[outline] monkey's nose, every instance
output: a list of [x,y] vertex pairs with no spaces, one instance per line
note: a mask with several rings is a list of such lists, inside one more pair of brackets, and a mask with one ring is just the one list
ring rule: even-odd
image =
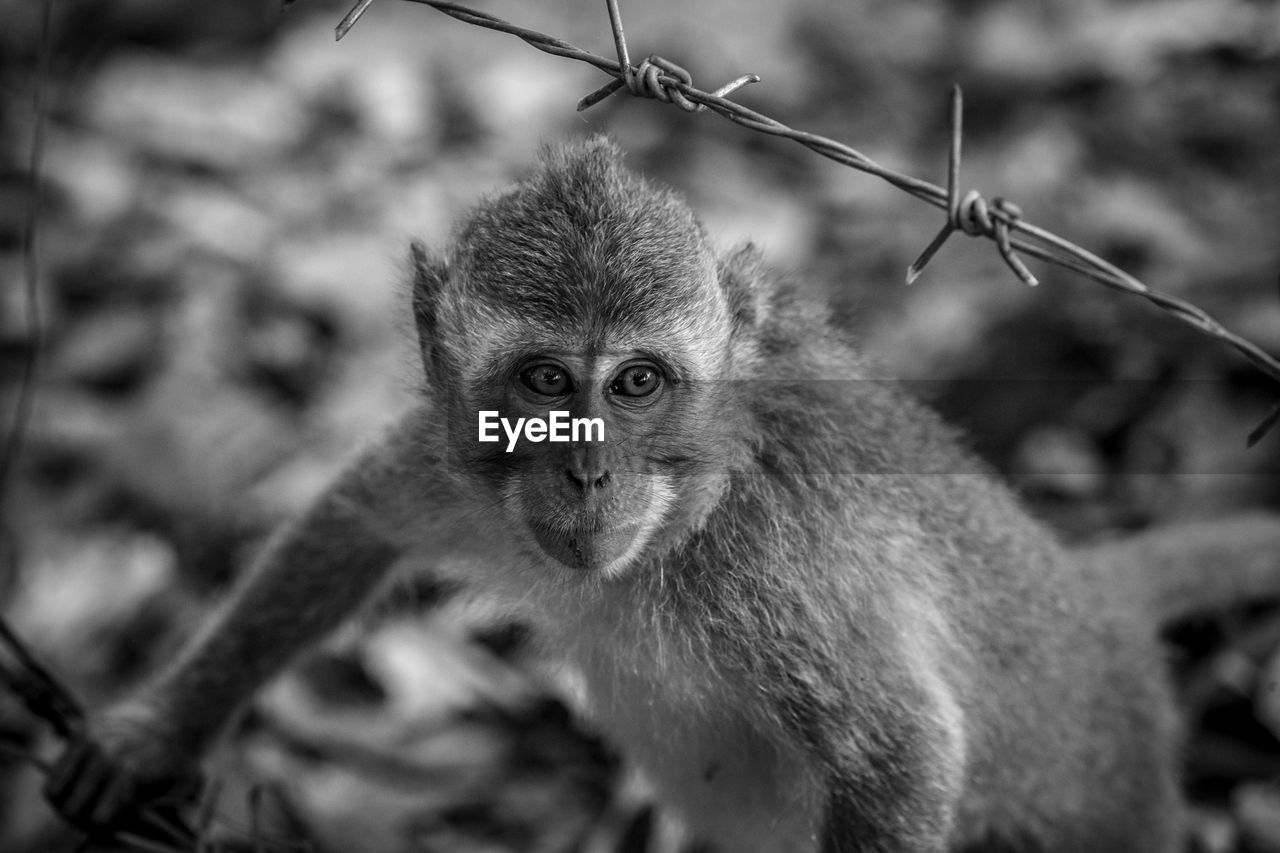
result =
[[608,458],[601,447],[574,446],[563,460],[566,478],[576,494],[586,497],[601,493],[612,481]]
[[598,476],[594,476],[595,472],[585,471],[580,469],[568,468],[565,473],[568,480],[577,490],[584,494],[607,487],[611,481],[611,474],[608,470],[600,472]]

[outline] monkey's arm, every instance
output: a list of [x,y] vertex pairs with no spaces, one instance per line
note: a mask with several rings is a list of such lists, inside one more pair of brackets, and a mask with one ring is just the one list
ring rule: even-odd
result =
[[414,426],[426,420],[420,415],[407,417],[385,441],[364,454],[299,519],[277,534],[219,611],[166,668],[123,703],[92,717],[89,727],[58,762],[45,787],[49,798],[64,815],[84,825],[105,825],[136,802],[148,785],[193,775],[200,756],[244,700],[290,661],[297,652],[324,636],[372,596],[408,543],[393,534],[413,514],[430,537],[432,503],[415,491],[434,472],[416,469],[432,462]]
[[242,700],[279,671],[299,651],[331,631],[372,595],[401,550],[378,535],[366,517],[367,506],[351,499],[342,482],[295,523],[286,528],[272,542],[227,603],[136,700],[154,705],[172,737],[197,750],[208,744]]
[[[795,659],[779,662],[778,678],[773,682],[772,704],[800,746],[808,752],[823,775],[824,801],[819,840],[821,853],[944,853],[961,782],[962,736],[948,697],[940,693],[943,684],[920,671],[921,660],[896,648],[892,637],[899,635],[890,624],[878,625],[869,614],[862,628],[880,636],[858,643],[859,661],[837,661],[814,645]],[[906,633],[918,630],[900,615]]]
[[896,720],[887,717],[877,720],[879,731],[854,734],[832,728],[831,721],[826,724],[828,730],[810,743],[827,770],[825,800],[820,837],[820,853],[944,853],[956,795],[954,780],[949,778],[946,750],[936,729],[922,724],[909,712]]

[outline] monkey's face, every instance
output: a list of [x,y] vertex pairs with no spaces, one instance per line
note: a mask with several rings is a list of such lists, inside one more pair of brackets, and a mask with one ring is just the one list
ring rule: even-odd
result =
[[482,489],[505,514],[508,531],[544,564],[615,576],[679,542],[703,520],[722,488],[744,434],[722,378],[733,349],[735,323],[714,253],[690,210],[679,198],[624,171],[616,148],[598,139],[574,150],[549,153],[544,168],[512,191],[481,206],[460,230],[446,260],[437,261],[415,248],[414,306],[429,385],[448,411],[451,455],[473,488]]
[[[621,570],[640,553],[670,508],[674,495],[671,479],[657,470],[657,461],[639,449],[656,444],[663,422],[671,416],[681,378],[666,361],[641,352],[602,353],[597,357],[543,351],[515,361],[504,389],[508,423],[503,429],[501,466],[508,470],[498,486],[503,504],[512,520],[527,527],[528,536],[543,553],[561,564],[577,569],[612,572]],[[513,426],[521,417],[526,420],[523,431]],[[546,439],[541,439],[541,423],[548,423]]]
[[466,467],[501,507],[510,531],[538,561],[614,577],[671,543],[677,527],[684,532],[713,488],[707,477],[718,468],[707,464],[715,454],[701,442],[716,433],[715,385],[692,373],[686,360],[669,350],[593,346],[570,349],[536,345],[528,350],[498,357],[477,381],[475,396],[454,415],[475,418],[454,446],[463,451]]
[[[539,565],[616,577],[674,546],[704,519],[724,484],[736,423],[730,413],[741,410],[725,397],[732,386],[717,380],[729,342],[730,320],[717,291],[716,269],[710,259],[697,258],[668,274],[663,295],[673,304],[612,302],[562,292],[558,313],[533,311],[506,295],[498,297],[472,286],[442,299],[443,385],[449,384],[450,444],[461,471],[505,515],[505,529]],[[547,275],[541,295],[554,294],[555,277]]]

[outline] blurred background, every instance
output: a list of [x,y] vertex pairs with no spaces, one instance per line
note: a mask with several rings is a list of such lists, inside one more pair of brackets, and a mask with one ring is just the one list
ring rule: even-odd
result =
[[[941,213],[872,178],[720,119],[618,95],[580,115],[575,101],[607,80],[602,73],[410,3],[381,0],[340,44],[332,36],[345,4],[302,0],[284,14],[274,0],[56,0],[47,88],[38,293],[42,350],[33,420],[4,505],[0,605],[39,656],[91,706],[111,700],[165,656],[241,570],[272,526],[305,506],[349,455],[411,403],[417,379],[405,284],[409,239],[442,247],[460,214],[528,169],[541,142],[608,131],[627,151],[630,165],[683,191],[720,245],[754,239],[772,261],[821,293],[882,365],[970,432],[970,440],[1068,540],[1280,503],[1280,432],[1247,451],[1244,438],[1280,400],[1280,390],[1237,355],[1144,302],[1029,260],[1041,287],[1018,283],[989,242],[954,237],[913,287],[902,285],[905,269],[942,224]],[[963,186],[1017,201],[1028,218],[1111,260],[1156,288],[1191,301],[1271,353],[1280,353],[1280,5],[1270,0],[937,0],[908,4],[879,0],[622,0],[634,62],[653,51],[685,66],[704,90],[749,71],[764,78],[736,99],[794,127],[833,137],[902,172],[944,183],[949,86],[962,83],[966,98]],[[233,849],[256,821],[274,838],[309,839],[317,850],[555,851],[671,848],[669,837],[645,838],[645,794],[610,748],[580,731],[559,703],[509,661],[519,633],[474,610],[433,606],[445,592],[423,588],[414,597],[425,618],[397,615],[339,638],[268,690],[213,766],[224,788],[210,837]],[[1187,757],[1201,850],[1280,850],[1280,698],[1274,690],[1280,618],[1261,606],[1174,627],[1172,654],[1193,734]],[[0,399],[9,428],[29,337],[22,256],[42,2],[0,0]],[[56,755],[57,741],[0,688],[0,848],[10,851],[73,849],[76,837],[40,804],[37,768],[7,753]],[[476,6],[607,56],[613,50],[604,5],[596,0],[505,1]]]

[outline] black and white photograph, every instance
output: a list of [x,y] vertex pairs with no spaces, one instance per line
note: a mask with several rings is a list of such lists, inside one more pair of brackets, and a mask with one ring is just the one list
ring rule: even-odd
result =
[[1280,2],[1242,0],[0,0],[0,851],[7,853],[1280,853]]

